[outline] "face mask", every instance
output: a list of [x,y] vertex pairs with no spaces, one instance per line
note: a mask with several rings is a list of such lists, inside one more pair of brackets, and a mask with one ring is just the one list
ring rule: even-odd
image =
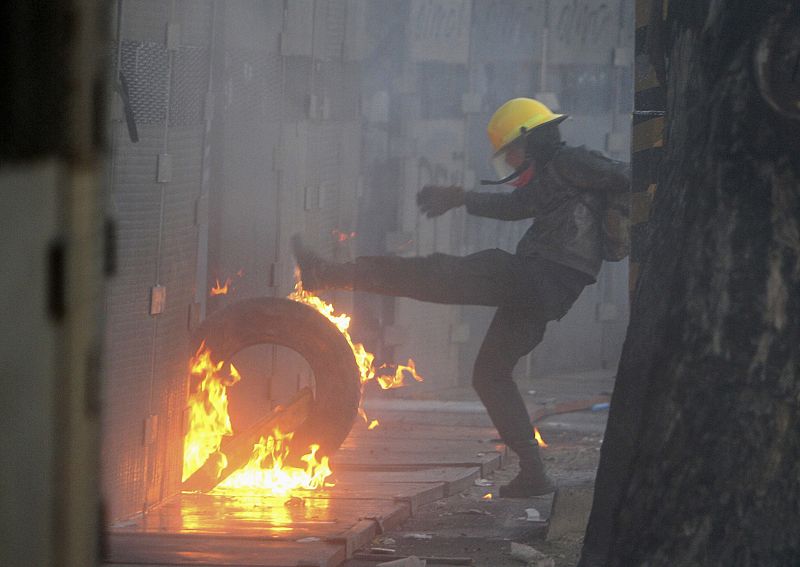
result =
[[511,185],[516,188],[519,188],[524,186],[531,182],[534,177],[535,171],[534,165],[532,162],[529,167],[522,172],[520,174],[516,179],[510,182],[510,186]]

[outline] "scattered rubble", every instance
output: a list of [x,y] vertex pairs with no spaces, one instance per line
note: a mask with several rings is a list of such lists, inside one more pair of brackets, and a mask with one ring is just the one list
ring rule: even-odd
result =
[[407,533],[402,536],[404,539],[425,540],[429,540],[434,538],[431,534],[419,533]]
[[526,521],[541,521],[541,515],[539,511],[535,508],[528,508],[525,510],[526,514]]
[[555,567],[555,563],[554,559],[550,557],[530,546],[514,542],[511,542],[511,550],[510,555],[515,559],[525,564],[530,567]]
[[378,563],[376,567],[426,567],[426,561],[419,558],[415,556],[410,556],[403,558],[394,560],[387,562]]

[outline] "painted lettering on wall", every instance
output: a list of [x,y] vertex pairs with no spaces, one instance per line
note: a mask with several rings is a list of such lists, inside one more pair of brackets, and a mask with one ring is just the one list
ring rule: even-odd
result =
[[533,8],[529,5],[511,5],[505,0],[494,0],[485,5],[481,4],[480,12],[476,9],[476,28],[486,37],[481,41],[500,42],[507,44],[515,44],[526,41],[525,35],[531,34],[529,13]]
[[617,28],[612,18],[613,12],[608,3],[588,0],[571,0],[559,8],[553,21],[558,40],[566,45],[578,47],[592,46],[602,42],[604,38],[616,32]]
[[409,44],[411,56],[417,60],[432,60],[463,64],[468,58],[471,9],[471,2],[464,0],[413,0],[408,24]]
[[418,40],[426,41],[435,40],[451,40],[464,33],[467,28],[469,13],[469,4],[461,0],[421,0],[413,3],[410,23],[412,38]]

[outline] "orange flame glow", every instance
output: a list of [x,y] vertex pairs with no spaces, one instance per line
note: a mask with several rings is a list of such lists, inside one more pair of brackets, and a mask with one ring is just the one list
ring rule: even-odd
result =
[[[407,365],[396,365],[395,368],[394,375],[382,374],[377,375],[376,379],[382,389],[391,389],[404,386],[404,373],[409,373],[412,378],[417,381],[423,381],[423,378],[417,374],[415,364],[413,360],[409,359]],[[391,368],[387,365],[383,365],[378,369],[378,371]]]
[[379,422],[377,419],[373,419],[369,424],[368,426],[368,430],[372,430],[379,426]]
[[534,435],[535,439],[540,447],[545,448],[549,446],[544,440],[541,435],[537,427],[535,427],[534,430]]
[[492,498],[492,494],[490,493],[488,493],[483,496],[482,495],[482,499],[487,500],[491,500]]
[[[188,478],[213,456],[220,471],[227,466],[227,459],[220,449],[222,438],[233,433],[228,410],[227,387],[235,384],[242,378],[234,366],[224,361],[213,361],[211,353],[203,342],[190,361],[190,373],[198,382],[196,389],[189,397],[189,422],[184,444],[183,480]],[[290,466],[286,464],[292,432],[285,434],[276,430],[274,434],[254,445],[250,462],[223,481],[217,488],[226,490],[245,488],[273,495],[284,495],[295,489],[316,489],[327,485],[325,480],[331,473],[327,457],[317,458],[318,445],[311,445],[309,453],[300,458],[306,465],[304,469]],[[374,365],[374,355],[366,350],[362,344],[353,342],[348,332],[350,317],[346,314],[336,314],[332,305],[304,290],[298,276],[294,290],[287,298],[311,306],[335,325],[345,338],[353,353],[359,369],[363,402],[364,384],[374,380],[384,389],[402,387],[405,375],[410,375],[414,380],[423,381],[416,371],[414,360],[408,359],[408,365],[382,366],[377,370]],[[223,287],[218,283],[212,290],[212,295],[226,294],[232,279],[227,278]],[[360,404],[358,413],[371,430],[379,425],[378,419],[370,421]]]
[[356,237],[357,233],[352,231],[348,233],[337,229],[331,231],[332,236],[339,242],[341,243]]
[[[233,365],[229,365],[229,377],[222,376],[224,361],[214,363],[211,358],[211,354],[203,341],[190,363],[190,374],[199,379],[196,391],[190,395],[188,404],[189,416],[188,428],[184,442],[183,481],[201,467],[210,455],[218,451],[223,436],[232,434],[231,422],[228,413],[227,387],[239,381],[241,377]],[[225,462],[220,465],[224,468]]]
[[[374,380],[384,389],[395,388],[403,386],[404,373],[408,373],[416,380],[421,382],[424,378],[417,374],[414,361],[410,358],[407,365],[397,365],[393,374],[387,374],[379,371],[389,367],[384,365],[377,370],[374,365],[374,354],[366,350],[362,343],[354,343],[348,331],[351,318],[346,314],[336,314],[333,305],[327,303],[317,296],[304,290],[300,278],[299,270],[295,269],[295,276],[296,281],[294,291],[289,294],[288,298],[312,307],[323,315],[335,325],[345,338],[352,350],[360,372],[360,378],[362,385],[362,405],[363,403],[363,386],[368,382]],[[369,419],[361,406],[358,413],[365,422],[369,424]]]
[[309,453],[300,458],[306,465],[304,469],[285,465],[289,452],[288,441],[292,438],[292,433],[284,435],[278,429],[266,440],[262,437],[259,443],[255,444],[249,463],[235,472],[217,486],[221,489],[258,489],[274,496],[284,496],[297,489],[315,490],[329,485],[324,480],[332,474],[327,457],[318,460],[316,455],[320,445],[311,445]]
[[230,277],[226,279],[224,285],[221,285],[218,279],[215,279],[215,286],[211,288],[210,292],[210,296],[227,295],[229,292],[229,287],[232,282]]
[[[228,377],[224,373],[225,361],[214,362],[207,346],[203,342],[191,361],[190,374],[200,379],[196,389],[189,398],[189,426],[184,442],[183,481],[187,479],[213,455],[216,459],[216,464],[219,472],[227,466],[227,458],[220,450],[222,438],[233,433],[228,410],[227,388],[241,380],[241,376],[233,364],[228,364]],[[277,429],[274,434],[254,445],[249,463],[234,473],[217,486],[228,489],[256,489],[268,495],[283,496],[295,489],[315,489],[325,486],[325,480],[331,473],[327,457],[317,460],[318,445],[311,445],[309,453],[300,458],[306,465],[305,469],[289,466],[285,463],[289,453],[288,441],[292,438],[292,433],[284,435]]]

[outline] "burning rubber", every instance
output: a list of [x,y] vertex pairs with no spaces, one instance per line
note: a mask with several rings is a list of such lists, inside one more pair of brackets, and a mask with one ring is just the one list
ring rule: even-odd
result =
[[[275,344],[293,349],[307,361],[313,372],[315,385],[313,398],[305,418],[297,425],[290,443],[290,453],[298,457],[306,453],[310,444],[319,444],[319,456],[328,456],[337,450],[349,433],[358,412],[361,395],[360,372],[350,345],[336,326],[317,310],[296,301],[278,298],[254,298],[238,302],[212,315],[201,324],[193,335],[194,350],[198,350],[204,345],[212,353],[215,361],[229,361],[240,351],[248,347],[261,344]],[[187,478],[183,488],[208,490],[224,478],[206,479]],[[248,456],[252,445],[246,448]]]

